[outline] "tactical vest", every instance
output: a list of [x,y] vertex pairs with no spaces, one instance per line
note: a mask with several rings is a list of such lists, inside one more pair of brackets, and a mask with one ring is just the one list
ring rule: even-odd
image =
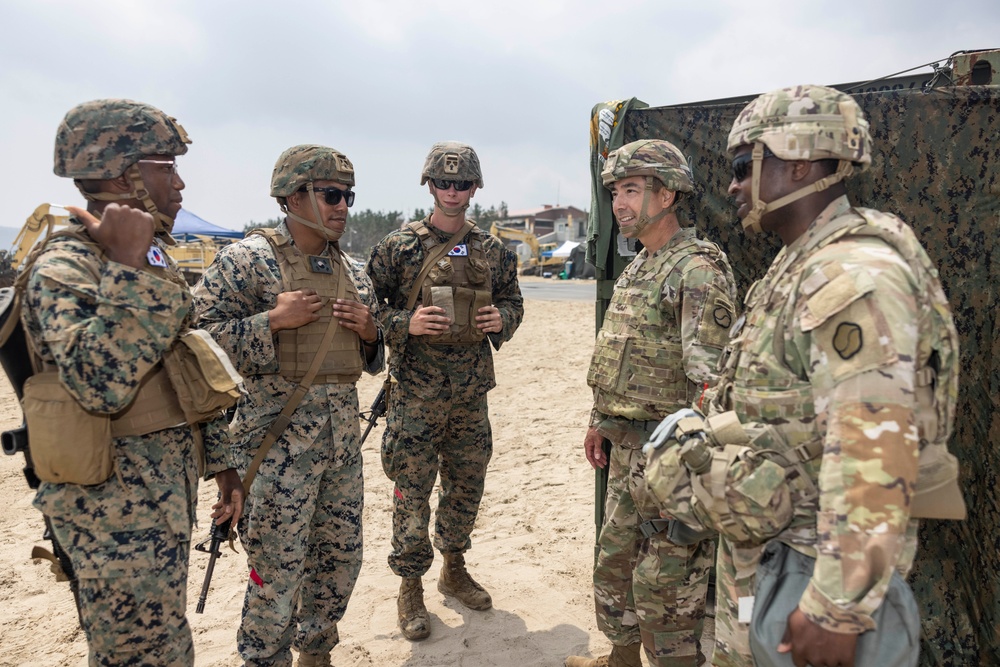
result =
[[[291,381],[297,381],[305,376],[316,355],[321,353],[320,346],[332,318],[332,301],[338,298],[338,291],[342,289],[341,298],[361,302],[359,294],[344,263],[346,259],[338,253],[332,258],[326,255],[306,256],[284,236],[271,229],[258,229],[249,234],[263,236],[271,244],[279,265],[283,293],[309,288],[315,290],[324,303],[319,319],[297,328],[280,330],[277,334],[277,353],[279,364],[279,375]],[[352,331],[339,326],[312,384],[354,383],[361,377],[363,366],[360,336]]]
[[[429,271],[421,287],[420,300],[423,306],[441,306],[452,320],[449,333],[421,336],[421,340],[433,345],[473,344],[482,341],[486,335],[475,325],[479,308],[490,306],[492,302],[492,274],[481,236],[473,232],[466,236],[466,241],[440,260]],[[442,243],[423,221],[410,222],[407,227],[416,234],[423,248],[426,263],[430,260],[433,249]]]
[[[803,461],[809,480],[795,479],[799,500],[794,503],[796,516],[812,522],[818,499],[810,481],[819,479],[823,437],[818,427],[812,389],[801,360],[788,358],[783,333],[796,304],[774,288],[785,280],[798,287],[806,262],[802,256],[789,260],[782,252],[764,278],[753,285],[747,295],[745,323],[732,342],[733,353],[727,361],[714,407],[723,409],[727,401],[744,422],[766,422],[775,424],[783,442],[772,447],[797,452],[789,460]],[[850,223],[831,225],[829,232],[813,242],[809,255],[834,242],[853,236],[876,237],[892,247],[909,265],[917,283],[916,296],[919,310],[930,314],[929,321],[922,322],[918,344],[916,402],[914,414],[920,441],[920,463],[916,493],[910,514],[915,518],[961,518],[965,511],[957,481],[957,461],[947,451],[947,442],[952,430],[958,391],[958,338],[936,268],[905,223],[894,216],[870,209],[852,209]],[[804,299],[816,294],[824,285],[803,286]],[[758,353],[741,359],[748,351]]]
[[660,308],[664,281],[681,262],[696,254],[703,254],[719,264],[725,263],[722,254],[714,244],[692,236],[657,256],[641,255],[627,267],[616,282],[614,292],[601,329],[598,334],[587,378],[588,385],[597,389],[596,409],[606,414],[641,420],[660,419],[678,409],[689,405],[694,398],[691,385],[685,372],[680,325],[671,314],[665,317]]
[[[125,409],[111,416],[111,435],[115,437],[146,435],[166,428],[185,425],[187,421],[168,376],[161,364],[157,364],[142,380],[135,398]],[[73,224],[68,229],[52,233],[28,258],[17,282],[18,289],[23,291],[31,274],[31,269],[38,257],[51,240],[60,237],[70,237],[92,248],[97,255],[87,260],[88,268],[94,276],[100,276],[106,261],[103,251],[86,233],[82,226]],[[187,282],[173,264],[168,261],[166,267],[144,266],[142,270],[155,276],[182,286],[190,299]],[[55,365],[42,361],[32,348],[33,361],[37,372],[58,372]],[[158,240],[154,240],[154,244],[166,257],[166,252]]]

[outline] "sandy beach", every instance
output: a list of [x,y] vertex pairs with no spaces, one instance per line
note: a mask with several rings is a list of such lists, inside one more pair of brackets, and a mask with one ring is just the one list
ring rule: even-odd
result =
[[[468,560],[472,574],[493,594],[494,610],[471,612],[436,592],[440,555],[425,579],[426,600],[432,623],[432,637],[417,644],[403,639],[396,626],[395,598],[399,581],[386,566],[391,528],[391,483],[384,477],[378,457],[383,425],[376,427],[365,445],[364,565],[346,615],[339,627],[341,643],[332,654],[337,666],[511,666],[560,665],[567,654],[599,655],[611,646],[595,626],[591,588],[594,531],[593,508],[593,472],[583,457],[582,442],[592,398],[584,380],[594,338],[594,305],[591,301],[526,301],[524,322],[514,338],[495,355],[498,386],[489,396],[495,443],[483,501]],[[86,645],[67,585],[54,582],[46,561],[31,561],[31,547],[42,544],[42,522],[21,474],[19,457],[0,457],[0,486],[7,510],[0,515],[0,556],[5,584],[0,591],[0,665],[49,667],[86,665]],[[194,613],[208,556],[192,552],[188,604],[199,667],[230,667],[242,664],[234,646],[247,576],[245,555],[228,552],[218,562],[204,615]],[[0,426],[7,429],[20,423],[20,410],[5,378],[0,389]],[[198,541],[208,535],[208,510],[215,497],[215,483],[203,483],[200,490]],[[358,384],[363,409],[368,407],[382,379],[366,376]]]

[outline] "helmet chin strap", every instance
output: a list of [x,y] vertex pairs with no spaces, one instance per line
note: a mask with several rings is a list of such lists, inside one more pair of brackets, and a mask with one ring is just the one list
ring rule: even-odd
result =
[[773,202],[768,203],[761,201],[759,196],[760,182],[760,173],[762,169],[764,144],[755,141],[752,152],[751,210],[741,222],[743,229],[749,234],[754,234],[762,231],[760,222],[764,214],[771,212],[809,195],[822,191],[843,180],[852,174],[854,169],[853,164],[846,160],[839,160],[836,172],[790,193]]
[[669,211],[669,207],[665,208],[661,212],[654,216],[650,217],[647,212],[647,206],[653,190],[653,185],[654,177],[650,176],[645,176],[645,187],[638,220],[633,227],[637,235],[649,225],[663,218]]
[[464,213],[469,207],[469,203],[458,207],[445,207],[441,202],[435,189],[433,196],[436,207],[445,215],[453,218],[463,214],[464,217]]
[[[324,225],[310,220],[291,212],[286,205],[282,205],[281,209],[288,217],[305,226],[319,232],[325,238],[329,241],[336,243],[341,238],[343,233],[332,230],[328,228]],[[318,221],[322,219],[312,182],[307,182],[306,187],[315,218]]]
[[139,200],[147,212],[154,217],[154,232],[162,237],[169,245],[175,243],[170,234],[174,224],[174,218],[160,212],[151,198],[145,185],[137,164],[133,163],[125,170],[124,175],[128,178],[131,185],[130,193],[117,194],[105,192],[89,193],[84,190],[77,179],[73,181],[85,200],[92,201],[114,202],[130,200]]

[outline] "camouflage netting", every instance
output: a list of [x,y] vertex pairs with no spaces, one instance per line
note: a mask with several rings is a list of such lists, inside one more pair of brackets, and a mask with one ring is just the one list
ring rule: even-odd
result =
[[[957,422],[951,448],[962,463],[962,481],[970,516],[965,522],[925,521],[921,530],[920,548],[911,581],[922,609],[924,638],[921,665],[1000,665],[1000,494],[996,492],[1000,463],[1000,381],[1000,343],[995,335],[1000,279],[1000,256],[993,260],[993,248],[1000,229],[1000,141],[1000,87],[973,86],[938,88],[927,94],[909,91],[866,93],[855,96],[870,120],[874,144],[872,169],[846,182],[853,203],[897,213],[910,223],[940,269],[943,284],[951,302],[962,345],[962,373]],[[624,141],[658,137],[676,144],[689,158],[697,190],[680,204],[679,213],[727,252],[743,295],[751,282],[762,276],[781,244],[770,235],[744,236],[726,192],[731,176],[731,156],[726,153],[727,132],[747,100],[730,104],[636,109],[624,116]],[[602,230],[614,223],[601,221]]]

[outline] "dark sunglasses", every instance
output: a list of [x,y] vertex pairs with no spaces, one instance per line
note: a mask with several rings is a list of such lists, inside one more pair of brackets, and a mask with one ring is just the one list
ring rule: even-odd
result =
[[[348,207],[352,207],[355,200],[355,192],[350,190],[342,190],[332,186],[328,187],[317,187],[313,186],[313,191],[322,196],[326,204],[333,206],[338,205],[344,198]],[[308,188],[302,187],[299,192],[306,192]]]
[[431,180],[437,190],[447,190],[454,185],[455,190],[461,192],[468,191],[475,184],[474,181],[466,180],[456,181],[458,180],[434,179]]
[[[735,181],[740,182],[744,180],[749,174],[752,161],[752,150],[734,158],[732,162],[732,174]],[[765,147],[763,153],[763,159],[775,156],[769,149]]]

